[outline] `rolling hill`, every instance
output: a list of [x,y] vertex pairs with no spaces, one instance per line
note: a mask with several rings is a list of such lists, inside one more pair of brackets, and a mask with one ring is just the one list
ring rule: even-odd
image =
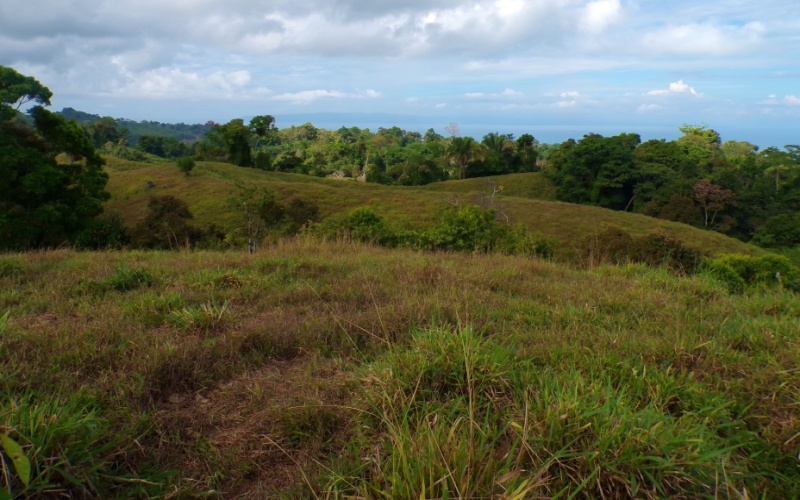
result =
[[175,195],[188,203],[197,225],[204,227],[212,223],[225,228],[234,225],[237,215],[228,208],[227,198],[237,191],[236,183],[264,187],[274,192],[280,202],[295,196],[318,203],[323,218],[364,206],[370,206],[394,224],[408,229],[428,227],[436,210],[448,203],[480,203],[491,191],[486,181],[494,181],[505,188],[494,197],[494,206],[508,216],[510,222],[521,225],[557,240],[556,258],[572,261],[586,236],[607,226],[618,227],[635,236],[662,230],[690,247],[709,253],[736,253],[759,254],[763,250],[718,233],[641,215],[554,201],[554,189],[540,173],[516,174],[495,177],[442,182],[420,187],[402,187],[363,183],[348,179],[333,179],[247,169],[223,163],[200,162],[190,176],[183,176],[174,164],[149,165],[111,158],[107,168],[111,176],[108,188],[112,195],[106,210],[120,213],[130,225],[144,218],[148,198],[152,195]]

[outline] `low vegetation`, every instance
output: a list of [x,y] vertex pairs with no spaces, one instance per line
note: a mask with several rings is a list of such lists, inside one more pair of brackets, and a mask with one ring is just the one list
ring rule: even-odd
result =
[[31,466],[25,482],[12,444],[3,447],[4,488],[23,497],[57,492],[93,496],[190,495],[320,497],[593,497],[793,497],[800,479],[797,402],[800,304],[785,279],[763,282],[765,262],[754,256],[752,267],[720,257],[747,284],[736,288],[712,266],[690,275],[635,263],[587,265],[587,269],[521,256],[418,252],[298,237],[254,252],[77,252],[69,250],[4,255],[0,261],[0,310],[6,315],[0,338],[3,403],[0,435],[17,444]]

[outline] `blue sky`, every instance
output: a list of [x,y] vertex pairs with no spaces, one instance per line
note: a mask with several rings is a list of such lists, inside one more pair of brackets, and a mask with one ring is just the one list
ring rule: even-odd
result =
[[592,132],[606,135],[634,131],[646,138],[675,138],[682,123],[701,124],[719,131],[724,140],[747,140],[763,147],[800,143],[800,2],[789,0],[630,1],[624,0],[402,0],[224,0],[4,0],[0,5],[0,63],[40,80],[54,91],[53,108],[71,107],[92,113],[141,120],[194,123],[271,113],[280,128],[309,119],[318,126],[397,126],[422,131],[430,127],[443,134],[446,124],[457,123],[463,135],[481,136],[490,131],[519,134],[529,132],[544,142],[558,142]]

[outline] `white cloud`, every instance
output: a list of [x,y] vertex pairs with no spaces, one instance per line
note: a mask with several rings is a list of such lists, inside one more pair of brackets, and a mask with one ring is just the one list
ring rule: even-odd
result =
[[652,54],[664,54],[694,56],[725,56],[748,52],[754,49],[761,43],[766,30],[765,25],[760,22],[751,22],[742,26],[693,23],[671,26],[655,30],[643,36],[640,45]]
[[670,83],[667,89],[660,89],[654,90],[647,92],[647,95],[656,96],[662,95],[679,94],[683,94],[687,93],[696,96],[701,96],[702,94],[698,93],[695,89],[687,84],[681,79],[676,82]]
[[524,94],[515,90],[510,88],[506,88],[500,93],[495,93],[473,92],[469,92],[464,94],[464,96],[470,99],[499,98],[516,98],[523,97]]
[[352,93],[348,93],[335,90],[317,89],[309,90],[294,92],[283,93],[272,97],[272,100],[279,101],[283,101],[295,104],[307,105],[321,99],[343,99],[347,98],[358,99],[362,99],[367,98],[372,99],[380,97],[381,93],[372,89],[364,91]]
[[592,35],[598,35],[604,32],[609,27],[620,19],[622,14],[622,8],[619,0],[596,0],[588,3],[585,7],[580,19],[579,24],[582,30]]
[[228,99],[245,97],[252,89],[261,94],[268,92],[265,88],[250,89],[249,85],[252,79],[249,71],[243,70],[227,72],[220,71],[204,74],[197,72],[187,72],[177,68],[168,68],[164,67],[137,73],[130,72],[124,66],[119,69],[125,81],[109,91],[113,93],[126,96],[160,98],[174,98],[178,97],[193,98],[201,98],[214,97]]
[[272,97],[272,100],[279,101],[286,101],[295,104],[301,104],[306,105],[323,98],[341,98],[346,97],[346,94],[338,91],[333,91],[321,89],[316,89],[314,90],[310,90],[280,94]]
[[800,106],[800,98],[794,95],[788,95],[784,97],[784,102],[789,105],[794,106]]
[[563,92],[558,95],[563,98],[569,98],[576,99],[580,97],[580,93],[575,91],[566,91],[568,92]]
[[555,106],[559,108],[571,108],[577,106],[577,101],[573,100],[569,101],[559,101],[555,103]]

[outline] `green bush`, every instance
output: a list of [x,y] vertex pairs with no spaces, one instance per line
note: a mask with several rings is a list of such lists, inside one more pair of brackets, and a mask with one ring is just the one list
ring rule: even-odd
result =
[[398,247],[402,238],[402,233],[391,227],[386,221],[384,217],[378,214],[371,207],[359,207],[343,216],[332,217],[317,227],[315,232],[321,236],[335,238],[345,236],[357,241],[390,247]]
[[734,293],[742,292],[745,288],[746,284],[743,278],[737,273],[735,269],[728,264],[723,262],[711,260],[707,260],[704,264],[704,270],[725,284],[729,292]]
[[195,167],[195,162],[194,157],[190,156],[186,156],[177,159],[176,163],[180,171],[184,173],[187,177],[191,172]]
[[440,211],[437,217],[441,222],[433,228],[420,235],[417,246],[426,249],[490,253],[495,252],[514,255],[537,256],[548,258],[553,256],[554,242],[538,233],[530,233],[524,226],[516,226],[497,220],[497,213],[492,209],[487,210],[474,206],[452,206]]
[[758,257],[734,254],[724,254],[706,264],[708,269],[718,269],[722,265],[727,266],[737,274],[747,287],[782,287],[794,291],[800,291],[800,269],[794,266],[787,257],[772,254]]

